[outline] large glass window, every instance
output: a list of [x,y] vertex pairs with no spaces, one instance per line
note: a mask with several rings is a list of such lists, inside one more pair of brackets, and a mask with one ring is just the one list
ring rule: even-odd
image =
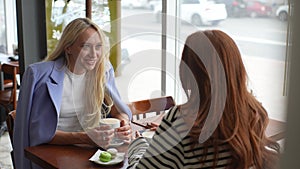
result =
[[0,50],[1,56],[2,58],[10,56],[15,54],[16,56],[17,52],[18,45],[17,34],[16,14],[16,1],[14,0],[0,0]]
[[[117,75],[116,80],[120,93],[124,101],[131,101],[156,97],[163,95],[170,95],[174,97],[178,103],[184,102],[185,98],[181,98],[181,87],[178,76],[178,65],[181,55],[183,45],[187,36],[195,31],[209,29],[219,29],[230,35],[236,42],[241,52],[248,73],[249,81],[248,87],[269,112],[271,118],[285,120],[286,110],[286,98],[284,94],[285,76],[285,68],[287,49],[287,31],[288,25],[287,18],[288,14],[285,0],[260,0],[256,1],[250,0],[182,0],[169,1],[153,0],[138,1],[132,0],[121,1],[120,28],[121,36],[117,41],[113,41],[113,45],[121,44],[121,50],[119,60],[121,64],[116,68]],[[56,27],[64,21],[62,18],[68,18],[69,21],[75,17],[85,17],[85,2],[72,0],[68,3],[68,8],[63,4],[64,0],[57,0],[52,7],[51,19]],[[92,19],[109,34],[116,32],[110,30],[110,10],[107,1],[93,1]],[[52,29],[50,37],[55,38],[59,31]],[[167,15],[161,15],[164,9]],[[53,20],[54,15],[58,16]]]
[[[162,22],[162,3],[165,1],[155,0],[150,0],[147,5],[134,7],[134,5],[129,7],[124,4],[122,10],[122,49],[124,53],[122,56],[122,75],[116,78],[123,98],[134,100],[156,96],[161,94],[172,95],[179,103],[184,101],[180,94],[181,88],[178,82],[178,62],[181,56],[182,48],[185,40],[188,35],[198,30],[213,29],[219,29],[230,35],[236,42],[242,54],[243,60],[248,73],[249,82],[248,87],[267,110],[271,118],[285,120],[286,112],[286,96],[284,95],[285,75],[285,68],[287,48],[287,29],[288,27],[287,16],[283,8],[282,12],[277,11],[288,1],[282,0],[263,0],[258,1],[248,0],[188,0],[167,1],[166,12],[167,10],[166,22]],[[163,44],[162,37],[166,35],[166,55],[162,56]],[[162,73],[166,73],[166,82],[163,81]],[[162,57],[166,57],[166,63],[162,63]],[[160,72],[165,65],[165,72]],[[128,69],[132,74],[125,73]],[[163,85],[167,90],[163,91]],[[152,62],[155,66],[152,69]],[[166,34],[162,33],[166,29]]]
[[59,0],[53,0],[51,1],[46,1],[46,9],[47,29],[47,40],[48,54],[52,51],[61,35],[63,28],[71,21],[76,18],[83,17],[85,17],[85,1],[71,0],[73,1]]
[[[74,19],[82,17],[86,17],[86,1],[78,0],[53,0],[51,1],[46,1],[47,16],[47,36],[48,50],[48,54],[53,49],[61,35],[62,31],[67,24]],[[101,0],[97,1],[92,1],[91,8],[91,19],[107,32],[109,37],[110,29],[109,31],[110,25],[110,12],[107,1]]]
[[[277,9],[281,6],[270,0],[258,1],[245,0],[243,1],[211,1],[199,0],[203,2],[199,4],[179,4],[180,13],[176,15],[186,22],[180,22],[180,39],[185,39],[185,35],[191,33],[196,30],[215,29],[219,29],[230,35],[236,42],[241,52],[248,74],[249,82],[248,87],[267,110],[271,118],[285,120],[286,112],[286,97],[284,96],[285,72],[285,66],[287,34],[287,23],[284,19],[280,19]],[[205,11],[208,7],[210,11]],[[283,2],[276,1],[279,3],[285,3]]]
[[[249,82],[248,87],[267,110],[271,118],[282,120],[285,120],[286,110],[286,97],[284,96],[285,72],[285,66],[287,34],[287,22],[280,18],[277,10],[281,5],[277,4],[273,1],[269,0],[259,1],[246,0],[242,1],[231,1],[231,2],[224,0],[223,2],[219,1],[203,3],[206,1],[202,0],[202,4],[181,4],[179,17],[185,21],[180,23],[180,32],[184,32],[188,34],[195,30],[190,28],[193,27],[198,30],[213,29],[219,29],[230,35],[236,42],[241,52],[248,74]],[[205,9],[210,7],[209,11],[202,11],[199,9]],[[284,1],[276,1],[279,3],[284,3]],[[238,5],[238,12],[236,5]]]
[[7,43],[6,36],[6,26],[5,11],[4,0],[0,0],[0,53],[7,53],[7,45],[6,41]]
[[141,1],[137,1],[135,3],[128,1],[121,1],[122,10],[121,15],[121,37],[120,41],[122,48],[121,64],[119,67],[120,76],[116,77],[117,84],[123,99],[126,101],[131,101],[163,96],[161,88],[162,81],[161,70],[162,65],[161,48],[161,24],[155,22],[155,18],[151,9],[155,2],[150,3]]

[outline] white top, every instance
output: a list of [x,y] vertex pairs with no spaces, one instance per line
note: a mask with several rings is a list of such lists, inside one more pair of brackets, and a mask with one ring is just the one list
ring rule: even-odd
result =
[[65,72],[63,87],[62,103],[61,104],[60,114],[58,122],[58,128],[56,129],[69,132],[81,131],[83,130],[78,119],[78,114],[80,114],[83,110],[84,105],[83,98],[85,86],[85,83],[86,79],[85,74],[79,75],[72,73],[68,68]]

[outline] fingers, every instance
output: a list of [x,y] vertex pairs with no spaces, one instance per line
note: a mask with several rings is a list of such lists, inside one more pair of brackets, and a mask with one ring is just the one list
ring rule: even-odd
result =
[[130,124],[125,122],[125,120],[121,120],[121,127],[120,127],[114,130],[120,135],[127,136],[127,135],[131,135],[132,133],[132,132]]
[[130,127],[128,130],[120,130],[117,132],[116,130],[116,133],[115,133],[117,137],[122,139],[127,140],[131,139],[132,133],[132,131]]
[[139,137],[141,137],[141,135],[139,131],[135,131],[135,133],[133,137],[133,139],[135,139]]
[[123,136],[119,137],[122,138],[124,142],[129,144],[131,141],[133,137],[132,130],[128,130],[123,132]]
[[132,134],[132,138],[133,140],[139,137],[138,134],[140,132],[136,131]]
[[136,131],[135,134],[136,134],[136,138],[141,137],[141,135],[139,131]]
[[100,126],[87,131],[87,133],[90,138],[94,143],[100,147],[105,147],[109,146],[110,143],[114,136],[114,130],[109,128],[109,126]]
[[155,131],[159,125],[160,124],[153,122],[149,122],[151,123],[146,124],[151,127],[150,129],[151,131]]
[[126,125],[126,124],[125,120],[121,120],[120,125],[121,127]]
[[132,130],[130,129],[125,131],[124,132],[123,130],[122,135],[127,136],[132,134]]
[[153,127],[149,129],[151,130],[149,131],[156,131],[157,127]]
[[110,143],[114,137],[113,131],[112,133],[110,132],[103,132],[99,135],[98,140],[98,144],[99,146],[104,148],[108,147]]
[[96,127],[93,129],[101,131],[105,130],[109,130],[112,128],[108,125],[101,125]]
[[120,127],[116,129],[115,130],[115,136],[120,139],[124,141],[126,143],[127,143],[131,142],[132,136],[132,131],[131,127],[129,123],[125,123],[127,122],[125,120],[121,120]]
[[150,122],[150,125],[154,127],[158,127],[160,125],[158,123],[154,122]]

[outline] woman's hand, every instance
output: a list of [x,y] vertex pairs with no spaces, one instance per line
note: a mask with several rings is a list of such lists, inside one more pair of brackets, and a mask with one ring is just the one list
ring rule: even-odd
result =
[[134,137],[133,135],[133,139],[135,139],[139,137],[142,137],[140,132],[138,131],[136,131]]
[[129,143],[131,141],[132,135],[132,130],[130,124],[125,122],[125,120],[121,120],[121,122],[120,127],[115,130],[117,132],[115,133],[118,138],[124,140],[125,143]]
[[110,141],[113,139],[114,135],[114,129],[111,129],[110,126],[104,125],[103,126],[99,126],[92,129],[89,129],[87,132],[88,135],[91,139],[97,146],[102,147],[104,148],[109,146]]
[[159,124],[155,122],[151,122],[146,125],[149,126],[151,131],[155,131],[159,125]]

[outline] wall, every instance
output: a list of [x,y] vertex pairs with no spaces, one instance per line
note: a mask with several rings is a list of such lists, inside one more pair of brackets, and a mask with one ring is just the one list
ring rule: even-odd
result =
[[291,59],[290,66],[290,76],[288,98],[287,130],[285,144],[285,151],[283,155],[280,168],[285,169],[290,169],[299,168],[300,137],[299,133],[300,125],[299,121],[300,117],[300,112],[299,114],[300,106],[299,102],[300,98],[300,78],[299,74],[300,70],[300,56],[299,58],[300,50],[300,19],[299,21],[300,13],[300,0],[294,0],[294,14],[292,19],[293,29],[293,42]]

